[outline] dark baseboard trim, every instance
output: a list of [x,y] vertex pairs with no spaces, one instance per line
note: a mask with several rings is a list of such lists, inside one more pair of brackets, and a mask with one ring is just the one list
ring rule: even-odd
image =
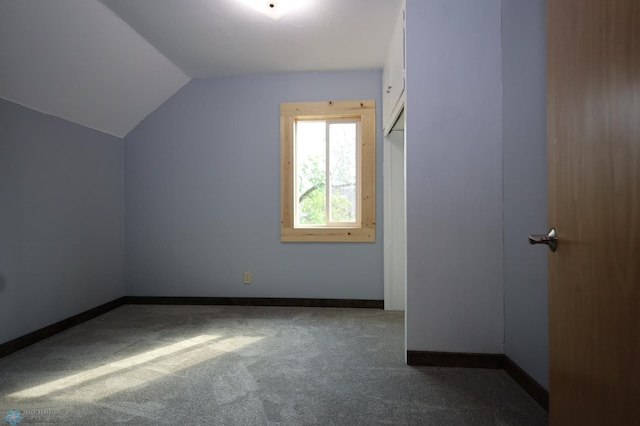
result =
[[104,314],[120,306],[124,305],[124,297],[111,301],[50,325],[9,341],[4,343],[0,344],[0,358],[8,355],[40,341],[80,324],[94,318]]
[[384,301],[380,300],[338,299],[315,299],[293,298],[250,298],[206,297],[157,297],[135,296],[126,296],[124,303],[129,304],[179,305],[219,305],[242,306],[268,306],[291,307],[327,307],[350,308],[363,308],[384,309]]
[[504,364],[503,369],[541,406],[548,412],[549,408],[549,392],[544,388],[512,360],[508,356],[504,355]]
[[502,369],[519,385],[543,408],[548,412],[549,400],[549,392],[545,389],[508,357],[502,354],[486,354],[464,353],[441,352],[421,351],[407,351],[407,364],[413,366],[427,366],[448,367]]
[[301,307],[329,307],[352,308],[365,308],[384,309],[384,302],[380,300],[327,299],[275,298],[234,298],[212,297],[159,297],[125,296],[50,325],[4,343],[0,343],[0,358],[8,355],[33,344],[101,315],[125,304],[187,305],[221,305],[244,306],[278,306]]
[[503,355],[499,354],[454,353],[454,352],[409,351],[408,351],[407,352],[407,364],[414,366],[428,366],[449,367],[472,368],[499,369],[503,367]]

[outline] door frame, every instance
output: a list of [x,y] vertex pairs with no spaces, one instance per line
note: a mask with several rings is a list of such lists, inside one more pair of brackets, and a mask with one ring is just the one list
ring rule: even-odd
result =
[[[383,168],[383,217],[384,253],[384,304],[385,310],[391,310],[404,311],[406,307],[406,168],[406,135],[404,131],[406,123],[406,114],[404,114],[405,97],[403,93],[392,113],[390,123],[384,131]],[[398,119],[402,119],[403,138],[401,154],[398,149],[397,142],[392,141],[391,133]],[[393,191],[403,191],[402,203],[392,203],[392,195]],[[392,232],[398,220],[402,221],[401,227],[402,232]],[[393,248],[405,247],[399,256],[398,251]],[[399,180],[398,175],[403,177]]]

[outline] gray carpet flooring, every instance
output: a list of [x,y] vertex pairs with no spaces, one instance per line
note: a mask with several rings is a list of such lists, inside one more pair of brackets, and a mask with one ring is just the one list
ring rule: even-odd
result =
[[543,425],[548,423],[547,414],[502,370],[453,369],[407,366],[404,361],[403,313],[364,309],[202,306],[166,306],[126,305],[8,356],[0,360],[0,425],[8,410],[19,410],[23,424],[112,425],[499,425]]

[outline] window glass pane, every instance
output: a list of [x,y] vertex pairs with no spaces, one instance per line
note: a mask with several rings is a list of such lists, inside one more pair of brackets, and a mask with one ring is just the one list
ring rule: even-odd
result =
[[357,172],[357,128],[356,123],[331,123],[329,127],[329,138],[330,142],[329,149],[330,163],[329,167],[330,179],[330,222],[356,222],[357,184],[356,178]]
[[296,201],[297,205],[296,214],[296,222],[300,225],[326,225],[326,121],[299,121],[296,126],[296,156],[297,188]]

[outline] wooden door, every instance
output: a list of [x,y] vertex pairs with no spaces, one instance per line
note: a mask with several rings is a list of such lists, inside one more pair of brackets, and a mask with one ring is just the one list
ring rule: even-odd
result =
[[549,255],[550,420],[552,425],[640,425],[640,0],[547,0],[547,21],[549,224],[557,229],[559,240],[558,251]]

